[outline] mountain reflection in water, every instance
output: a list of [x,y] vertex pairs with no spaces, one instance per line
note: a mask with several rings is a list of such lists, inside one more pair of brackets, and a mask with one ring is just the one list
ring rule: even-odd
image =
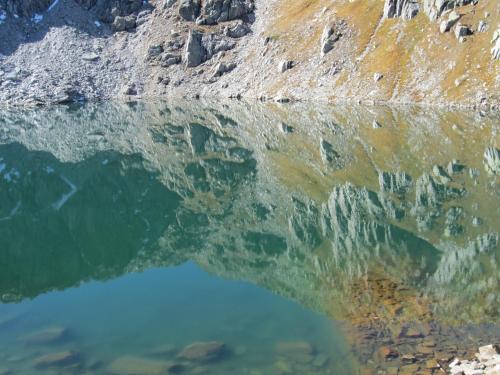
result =
[[[478,345],[500,340],[499,246],[500,188],[499,118],[477,114],[409,108],[313,107],[301,103],[289,106],[176,100],[171,102],[110,103],[70,107],[0,111],[0,299],[0,327],[13,335],[30,319],[28,312],[9,320],[12,306],[22,306],[48,292],[78,293],[73,289],[86,282],[111,280],[134,272],[192,264],[224,280],[245,280],[334,320],[335,350],[351,353],[354,359],[329,364],[322,356],[308,354],[300,364],[271,352],[260,364],[238,359],[233,365],[250,374],[344,373],[401,367],[407,373],[436,370],[428,361],[472,353]],[[111,373],[105,362],[101,368],[65,367],[67,372]],[[266,301],[284,314],[294,308],[259,294],[255,301]],[[17,365],[0,356],[0,369]],[[295,341],[294,355],[309,350]],[[277,333],[262,340],[264,347],[277,337]],[[196,373],[198,367],[188,366],[180,372]],[[145,298],[148,310],[161,308]],[[188,266],[196,280],[205,278]],[[147,284],[158,297],[163,291]],[[249,307],[246,315],[258,314]],[[125,327],[131,322],[117,319]],[[245,345],[261,345],[258,340]],[[209,364],[202,367],[211,374]]]

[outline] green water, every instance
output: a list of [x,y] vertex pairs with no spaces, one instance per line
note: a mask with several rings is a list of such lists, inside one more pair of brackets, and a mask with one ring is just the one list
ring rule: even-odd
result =
[[[311,106],[303,104],[279,106],[239,102],[179,101],[93,104],[77,107],[0,110],[0,368],[15,374],[114,374],[113,362],[125,356],[178,364],[174,374],[356,374],[409,366],[398,359],[387,360],[379,355],[381,346],[415,356],[412,370],[427,370],[426,360],[447,356],[471,354],[480,344],[500,341],[500,247],[500,185],[500,120],[494,115],[414,109]],[[224,353],[210,360],[183,360],[178,354],[192,342],[223,342]],[[69,364],[35,368],[36,360],[45,355],[70,350],[79,356]],[[29,343],[29,335],[54,327],[65,328],[65,336],[53,342]],[[145,367],[136,374],[151,374]]]

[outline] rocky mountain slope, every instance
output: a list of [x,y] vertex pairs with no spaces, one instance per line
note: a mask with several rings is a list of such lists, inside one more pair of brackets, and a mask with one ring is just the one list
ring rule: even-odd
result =
[[298,100],[418,102],[428,104],[459,104],[471,106],[498,106],[500,99],[500,4],[494,0],[336,0],[204,0],[0,0],[0,101],[6,103],[43,103],[130,96],[153,97],[167,95],[246,97],[280,101]]

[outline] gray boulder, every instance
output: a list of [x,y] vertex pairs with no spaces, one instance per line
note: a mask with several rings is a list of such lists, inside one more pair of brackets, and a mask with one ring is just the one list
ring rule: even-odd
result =
[[237,19],[241,19],[248,14],[253,12],[253,0],[206,0],[204,3],[201,15],[197,21],[197,23],[211,25]]
[[217,64],[215,68],[213,76],[215,77],[219,77],[225,74],[230,72],[236,68],[237,64],[232,62],[228,63],[222,62],[218,64]]
[[237,21],[236,23],[230,26],[226,26],[224,29],[224,34],[229,37],[234,38],[240,38],[250,33],[251,31],[250,27],[246,24],[241,21]]
[[401,18],[407,20],[414,18],[418,14],[420,7],[416,0],[386,0],[384,7],[384,18]]
[[459,39],[466,36],[471,34],[472,33],[469,27],[465,25],[459,24],[455,27],[455,32],[454,30],[455,36],[458,40]]
[[321,39],[321,55],[323,56],[329,52],[333,49],[335,43],[339,40],[340,36],[340,33],[336,33],[333,25],[329,25],[324,28]]
[[195,21],[198,16],[199,16],[201,8],[200,0],[180,0],[178,11],[179,15],[184,19],[188,21]]
[[202,44],[202,38],[203,34],[199,31],[195,30],[190,30],[185,50],[185,58],[184,58],[187,67],[195,67],[199,65],[205,61],[206,52]]
[[453,26],[457,23],[460,18],[460,16],[456,11],[452,11],[446,20],[441,21],[440,26],[440,32],[443,33],[450,31]]
[[121,16],[116,16],[111,26],[114,31],[118,32],[125,31],[129,31],[135,28],[136,26],[136,17],[132,15],[131,15],[123,17]]

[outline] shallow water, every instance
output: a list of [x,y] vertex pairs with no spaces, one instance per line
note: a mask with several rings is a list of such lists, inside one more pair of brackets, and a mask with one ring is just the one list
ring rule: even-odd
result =
[[[0,366],[16,374],[99,374],[120,373],[112,363],[125,356],[179,364],[172,372],[190,374],[351,374],[381,371],[407,373],[439,371],[429,362],[472,354],[480,344],[500,341],[499,245],[500,189],[499,118],[492,115],[414,109],[310,106],[301,104],[288,106],[179,100],[170,102],[111,103],[70,107],[0,111]],[[178,357],[183,348],[194,342],[222,342],[225,348],[209,359],[188,360]],[[53,364],[41,369],[34,365],[41,356],[71,350],[75,355],[64,364]],[[55,327],[65,328],[63,337],[33,343],[33,334]],[[153,365],[142,362],[137,374],[157,373]]]

